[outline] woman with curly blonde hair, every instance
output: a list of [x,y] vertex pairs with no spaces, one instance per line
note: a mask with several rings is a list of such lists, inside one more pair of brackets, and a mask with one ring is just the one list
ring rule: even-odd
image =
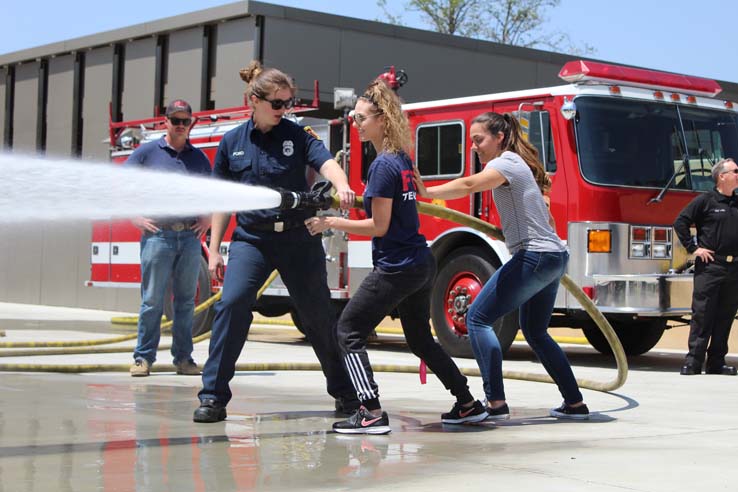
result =
[[337,433],[356,434],[385,434],[391,431],[388,418],[380,405],[378,389],[366,351],[367,338],[385,316],[397,308],[406,340],[413,353],[422,359],[457,400],[452,410],[442,415],[442,422],[452,424],[481,421],[488,417],[483,405],[473,397],[463,376],[453,361],[433,339],[430,327],[430,294],[436,270],[435,261],[424,236],[419,233],[419,221],[416,206],[416,189],[413,183],[413,165],[408,154],[411,144],[409,124],[397,95],[381,80],[374,80],[358,100],[353,113],[353,123],[362,142],[371,142],[378,155],[369,168],[364,199],[366,219],[354,220],[330,216],[314,217],[305,221],[311,234],[318,234],[329,228],[372,237],[373,270],[362,283],[338,320],[338,342],[345,366],[361,403],[359,410],[347,420],[334,423],[333,428]]

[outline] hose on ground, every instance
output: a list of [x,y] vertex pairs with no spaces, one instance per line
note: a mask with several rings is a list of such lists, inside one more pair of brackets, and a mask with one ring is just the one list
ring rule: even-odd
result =
[[[15,350],[0,351],[0,357],[48,355],[65,355],[95,353],[116,353],[133,351],[133,347],[97,347],[93,349],[83,348],[92,346],[117,343],[136,338],[137,334],[118,337],[95,340],[43,342],[8,342],[0,344],[0,348],[11,348]],[[221,298],[222,293],[218,292],[196,307],[194,311],[196,314],[210,308],[216,302]],[[274,269],[257,293],[256,298],[258,299],[279,274]],[[193,338],[193,344],[209,339],[211,335],[210,331]],[[21,351],[15,349],[22,348],[40,348],[42,347],[63,348],[56,350],[31,350]],[[171,330],[172,321],[162,323],[161,330]],[[172,345],[160,345],[158,350],[169,350]]]

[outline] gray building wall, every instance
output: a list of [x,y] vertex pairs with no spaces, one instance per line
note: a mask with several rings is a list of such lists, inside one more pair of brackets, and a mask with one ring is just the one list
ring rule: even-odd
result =
[[6,78],[8,69],[4,67],[0,67],[0,151],[4,150],[5,144],[4,134],[5,130],[5,117],[6,113],[5,109],[6,89]]
[[74,55],[65,55],[49,60],[47,118],[46,155],[57,157],[70,157],[72,152],[72,136],[73,108]]
[[155,71],[156,39],[152,37],[130,41],[125,46],[124,78],[122,96],[122,114],[123,120],[134,120],[154,117],[155,95]]
[[27,62],[16,67],[15,90],[15,108],[13,122],[13,152],[33,153],[37,150],[36,146],[38,95],[38,82],[39,62]]
[[103,142],[108,136],[109,106],[111,99],[111,90],[113,70],[113,47],[107,46],[93,49],[85,53],[84,86],[84,95],[82,115],[82,158],[89,160],[107,160],[109,153],[109,145]]
[[165,95],[164,106],[175,99],[185,99],[190,103],[194,111],[206,109],[201,107],[201,89],[203,82],[201,77],[203,60],[203,26],[175,32],[169,36],[169,49],[167,79],[165,87]]
[[[410,80],[400,93],[407,102],[454,97],[562,84],[557,72],[572,56],[504,45],[256,2],[241,2],[0,56],[0,135],[4,134],[6,78],[10,66],[15,70],[12,150],[17,153],[37,152],[37,128],[46,128],[45,145],[48,156],[65,157],[75,155],[75,127],[81,130],[80,158],[92,161],[108,161],[108,125],[110,105],[127,120],[149,118],[174,98],[186,98],[196,110],[242,106],[245,86],[237,72],[257,56],[268,66],[277,66],[292,75],[300,88],[299,97],[313,99],[313,80],[319,80],[323,116],[332,116],[333,87],[354,87],[359,91],[390,64],[406,71]],[[0,234],[0,301],[38,303],[131,311],[138,311],[138,289],[85,288],[82,283],[89,278],[91,223],[31,224],[12,234]],[[38,122],[40,59],[48,64],[48,87],[45,116]],[[738,84],[723,81],[721,99],[738,100]],[[82,93],[80,120],[75,122],[74,91]],[[74,75],[75,55],[83,61],[77,88]],[[116,66],[116,50],[123,55]]]
[[244,104],[243,94],[246,84],[240,79],[239,70],[245,67],[254,56],[255,50],[255,36],[256,32],[255,19],[251,17],[231,20],[231,21],[217,25],[216,42],[216,62],[212,79],[210,99],[214,101],[215,108],[223,108],[240,106]]

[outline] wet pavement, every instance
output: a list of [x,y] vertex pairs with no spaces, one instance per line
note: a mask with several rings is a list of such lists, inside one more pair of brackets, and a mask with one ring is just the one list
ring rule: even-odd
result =
[[[234,395],[226,422],[198,425],[191,421],[201,380],[165,372],[134,379],[124,373],[59,374],[10,372],[0,375],[0,491],[145,491],[350,490],[391,488],[396,491],[462,490],[623,491],[675,491],[698,486],[710,491],[734,490],[738,473],[734,464],[738,439],[738,377],[678,375],[683,353],[661,349],[632,359],[627,385],[613,393],[582,391],[593,415],[589,422],[564,422],[548,417],[548,409],[561,403],[557,389],[549,384],[507,380],[505,386],[513,416],[507,422],[460,426],[440,425],[440,414],[450,408],[453,400],[431,374],[424,386],[414,374],[379,373],[377,377],[392,431],[389,436],[341,436],[329,430],[336,419],[320,373],[269,371],[237,374],[232,384]],[[0,342],[28,339],[59,340],[113,337],[127,330],[104,322],[107,313],[69,313],[21,318],[0,303],[0,328],[7,332]],[[239,362],[314,362],[312,351],[296,331],[256,326]],[[0,358],[0,364],[118,364],[131,362],[131,352]],[[566,346],[577,377],[609,381],[614,375],[614,363],[585,346]],[[397,337],[382,336],[369,350],[373,362],[405,365],[418,363]],[[524,343],[516,343],[504,365],[507,370],[541,372],[541,367]],[[203,363],[207,352],[207,342],[196,345],[195,359]],[[481,397],[481,379],[469,378],[473,393]],[[164,351],[158,355],[161,365],[172,362]],[[475,367],[474,361],[458,359],[460,366]],[[738,363],[738,357],[731,355],[728,362]]]

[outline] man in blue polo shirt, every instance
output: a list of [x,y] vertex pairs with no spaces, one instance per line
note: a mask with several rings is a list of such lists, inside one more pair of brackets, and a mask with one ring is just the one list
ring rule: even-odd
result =
[[[171,351],[178,374],[197,375],[201,372],[192,358],[193,345],[191,332],[193,320],[194,304],[201,253],[200,236],[210,227],[210,216],[169,218],[137,217],[130,222],[142,232],[140,247],[141,279],[141,292],[142,300],[139,317],[137,346],[134,351],[134,363],[129,370],[133,377],[148,376],[155,360],[160,338],[160,327],[167,285],[171,277],[174,314],[172,331],[173,337]],[[124,165],[142,167],[158,171],[177,172],[208,176],[212,172],[209,160],[203,152],[190,144],[188,137],[192,122],[192,109],[185,100],[175,100],[167,106],[165,116],[166,134],[156,141],[140,145],[129,157]]]

